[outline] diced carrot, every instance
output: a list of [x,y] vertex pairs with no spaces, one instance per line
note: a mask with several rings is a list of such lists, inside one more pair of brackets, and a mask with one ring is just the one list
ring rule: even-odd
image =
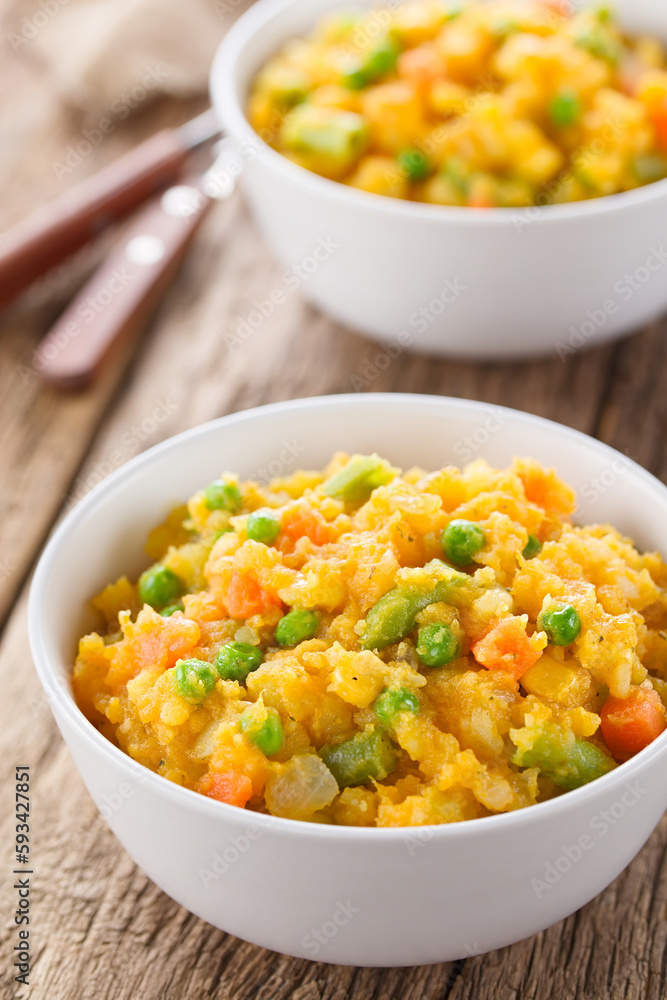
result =
[[569,17],[571,10],[568,0],[540,0],[543,6],[545,6],[556,13],[564,17]]
[[198,790],[207,796],[228,804],[244,808],[253,793],[252,780],[247,776],[231,771],[221,773],[208,774],[199,782]]
[[400,76],[416,86],[427,86],[438,78],[443,78],[446,74],[444,63],[434,45],[425,44],[405,51],[400,55],[398,62],[398,72]]
[[332,533],[330,527],[320,512],[304,505],[292,509],[283,514],[281,522],[281,532],[294,541],[306,535],[316,545],[323,545],[332,540]]
[[527,635],[524,622],[521,617],[511,616],[501,620],[480,640],[471,646],[475,660],[488,669],[499,669],[508,672],[517,680],[540,659],[544,643],[538,639]]
[[570,514],[575,509],[576,501],[574,491],[559,478],[553,469],[545,469],[536,462],[529,459],[516,459],[513,465],[513,469],[522,481],[527,500],[541,507],[546,511],[558,514]]
[[657,133],[659,144],[663,149],[667,149],[667,101],[665,101],[654,110],[651,114],[651,118]]
[[471,194],[468,199],[468,203],[469,207],[482,208],[489,208],[494,206],[493,201],[489,195],[482,192]]
[[280,600],[262,588],[254,578],[235,569],[231,574],[228,585],[223,597],[228,614],[233,618],[246,619],[256,614],[281,606]]
[[657,692],[652,689],[636,688],[627,698],[608,697],[601,710],[601,728],[606,743],[613,756],[620,760],[625,760],[639,752],[647,746],[667,728],[667,723],[665,709]]
[[120,641],[106,681],[112,686],[126,683],[146,667],[151,666],[166,669],[172,666],[198,643],[201,633],[198,624],[181,615],[163,617],[146,605],[139,613],[136,622],[127,621],[123,625],[124,638]]

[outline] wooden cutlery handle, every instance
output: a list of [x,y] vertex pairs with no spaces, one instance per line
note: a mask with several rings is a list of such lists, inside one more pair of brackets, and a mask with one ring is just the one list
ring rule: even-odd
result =
[[184,185],[170,189],[161,196],[152,200],[138,215],[118,246],[59,318],[39,347],[36,364],[44,380],[63,389],[79,389],[89,384],[108,355],[133,336],[146,321],[168,287],[193,237],[206,215],[211,203],[198,188]]
[[176,129],[168,129],[157,134],[53,202],[38,210],[26,220],[15,227],[0,246],[0,307],[6,304],[27,287],[38,277],[96,236],[111,223],[125,217],[155,192],[174,182],[179,175],[188,156],[188,150]]

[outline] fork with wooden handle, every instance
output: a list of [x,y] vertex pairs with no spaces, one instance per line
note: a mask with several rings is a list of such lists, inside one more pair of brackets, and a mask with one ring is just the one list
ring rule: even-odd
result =
[[228,197],[233,192],[235,171],[230,166],[230,149],[220,142],[221,151],[212,168],[198,181],[173,187],[151,201],[139,212],[117,247],[99,268],[59,318],[38,348],[35,364],[44,380],[62,389],[79,389],[88,385],[111,354],[121,350],[147,320],[169,286],[194,236],[204,220],[214,200]]
[[156,192],[175,182],[181,174],[191,152],[220,134],[220,128],[213,111],[209,110],[182,126],[161,131],[51,203],[37,210],[26,220],[16,225],[0,245],[0,307],[5,306],[24,290],[37,278],[98,235],[111,224],[126,217]]
[[211,204],[211,200],[202,195],[191,213],[181,215],[170,212],[163,196],[154,199],[140,211],[121,241],[60,316],[37,349],[34,364],[43,379],[54,386],[68,390],[84,388],[94,380],[101,367],[112,353],[122,351],[128,340],[137,334],[166,291]]

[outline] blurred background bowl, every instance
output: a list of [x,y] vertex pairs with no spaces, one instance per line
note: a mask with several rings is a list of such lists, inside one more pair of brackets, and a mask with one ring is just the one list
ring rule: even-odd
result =
[[[373,338],[435,355],[488,359],[536,356],[611,340],[654,319],[667,308],[667,254],[662,245],[667,227],[667,179],[631,192],[585,202],[520,209],[469,209],[412,203],[366,193],[315,175],[278,154],[259,139],[244,116],[249,86],[258,71],[286,40],[307,33],[324,14],[347,5],[341,0],[260,0],[231,29],[218,51],[211,74],[212,100],[225,130],[239,143],[244,164],[244,189],[257,223],[284,266],[304,268],[303,294],[327,314]],[[622,0],[617,6],[622,26],[630,32],[651,33],[667,40],[667,6],[657,0]],[[625,280],[638,273],[639,295]]]

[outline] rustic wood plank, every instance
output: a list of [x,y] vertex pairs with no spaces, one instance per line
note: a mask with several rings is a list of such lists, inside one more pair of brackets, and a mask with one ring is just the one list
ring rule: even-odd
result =
[[[85,262],[58,286],[39,289],[4,321],[0,344],[0,616],[16,602],[0,641],[0,780],[5,802],[15,764],[27,759],[34,771],[36,895],[35,900],[33,997],[54,1000],[135,1000],[145,998],[211,997],[215,1000],[344,1000],[471,1000],[479,997],[590,1000],[617,998],[662,1000],[667,992],[667,817],[629,868],[603,894],[578,913],[540,935],[499,952],[454,963],[410,970],[347,969],[292,959],[239,942],[198,920],[167,898],[134,866],[98,815],[62,743],[29,661],[25,622],[25,578],[42,540],[64,505],[80,496],[117,464],[175,432],[227,412],[280,399],[353,390],[426,392],[482,399],[535,412],[599,436],[667,479],[667,462],[662,445],[665,426],[665,324],[659,324],[629,341],[567,359],[496,365],[437,362],[406,353],[387,365],[383,347],[338,327],[292,294],[250,339],[229,346],[239,321],[280,282],[281,268],[267,252],[237,197],[214,211],[124,379],[115,371],[90,393],[68,399],[43,390],[17,366],[29,366],[32,346],[85,268]],[[0,232],[23,213],[36,195],[43,201],[61,188],[49,164],[78,128],[43,87],[35,87],[38,68],[9,57],[0,67],[0,95],[5,81],[18,82],[24,99],[0,119],[1,148],[0,183],[13,194],[0,207]],[[72,183],[163,122],[185,120],[191,105],[152,108],[113,136],[72,176]],[[14,942],[12,883],[0,884],[0,954],[6,957]],[[8,962],[0,963],[0,999],[16,997]],[[0,838],[9,845],[13,831],[12,815],[1,809]]]
[[667,394],[665,390],[665,372],[667,368],[667,322],[663,321],[655,324],[641,336],[627,339],[620,344],[615,357],[613,375],[607,400],[600,414],[598,436],[644,466],[661,479],[667,482],[667,452],[665,448],[665,432],[667,428]]

